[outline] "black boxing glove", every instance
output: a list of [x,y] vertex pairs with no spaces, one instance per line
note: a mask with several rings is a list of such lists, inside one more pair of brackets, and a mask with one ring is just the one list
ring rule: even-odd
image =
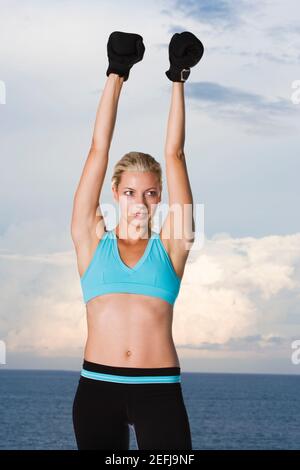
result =
[[204,50],[203,44],[193,33],[186,31],[180,33],[176,33],[173,35],[169,44],[169,56],[170,66],[169,70],[165,72],[169,79],[174,82],[185,82],[190,74],[190,68],[197,64],[202,57]]
[[109,76],[110,73],[115,73],[124,78],[124,82],[128,79],[130,70],[133,65],[143,59],[145,48],[142,36],[138,34],[115,31],[110,34],[107,45],[107,53],[109,61],[109,65],[105,75]]

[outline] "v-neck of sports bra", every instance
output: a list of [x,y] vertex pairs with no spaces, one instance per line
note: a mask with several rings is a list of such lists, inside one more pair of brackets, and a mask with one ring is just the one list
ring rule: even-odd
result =
[[147,257],[151,244],[151,240],[154,238],[155,232],[151,230],[151,236],[152,237],[148,238],[148,242],[145,249],[143,254],[141,257],[133,267],[129,267],[129,266],[125,264],[120,255],[119,249],[118,246],[118,238],[116,234],[115,229],[112,229],[111,232],[113,236],[113,246],[115,255],[123,269],[130,273],[133,273],[137,271],[141,266],[143,264]]

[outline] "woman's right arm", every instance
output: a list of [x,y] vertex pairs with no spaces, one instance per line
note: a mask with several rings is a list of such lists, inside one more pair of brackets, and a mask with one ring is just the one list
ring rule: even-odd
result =
[[99,198],[107,168],[109,151],[114,129],[117,113],[118,102],[124,78],[111,72],[107,78],[103,92],[98,106],[92,140],[90,148],[77,189],[74,196],[72,217],[71,224],[71,233],[72,239],[76,247],[82,244],[90,251],[95,247],[99,238],[96,233],[96,227],[100,229],[100,232],[104,232],[104,221],[101,212]]

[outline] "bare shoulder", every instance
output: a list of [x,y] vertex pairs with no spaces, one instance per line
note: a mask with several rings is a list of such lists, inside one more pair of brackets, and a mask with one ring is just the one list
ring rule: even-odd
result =
[[99,224],[98,222],[97,228],[95,227],[91,230],[87,230],[83,233],[81,237],[74,242],[75,249],[76,251],[78,272],[80,277],[82,277],[89,265],[101,240],[104,236],[107,231],[105,224]]

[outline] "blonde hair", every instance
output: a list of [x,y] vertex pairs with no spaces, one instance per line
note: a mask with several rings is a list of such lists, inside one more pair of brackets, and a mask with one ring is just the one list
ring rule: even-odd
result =
[[162,171],[160,163],[153,157],[147,153],[132,151],[127,153],[115,164],[113,174],[111,180],[113,185],[117,190],[121,180],[122,174],[125,171],[132,171],[151,172],[155,174],[158,180],[160,191],[162,191]]
[[[162,191],[162,171],[160,163],[153,157],[147,153],[132,151],[127,153],[115,164],[113,174],[111,179],[112,183],[112,187],[114,186],[117,191],[122,175],[124,171],[132,171],[151,172],[155,174],[158,180],[160,192]],[[152,231],[153,225],[153,221],[151,216],[149,222],[149,226]]]

